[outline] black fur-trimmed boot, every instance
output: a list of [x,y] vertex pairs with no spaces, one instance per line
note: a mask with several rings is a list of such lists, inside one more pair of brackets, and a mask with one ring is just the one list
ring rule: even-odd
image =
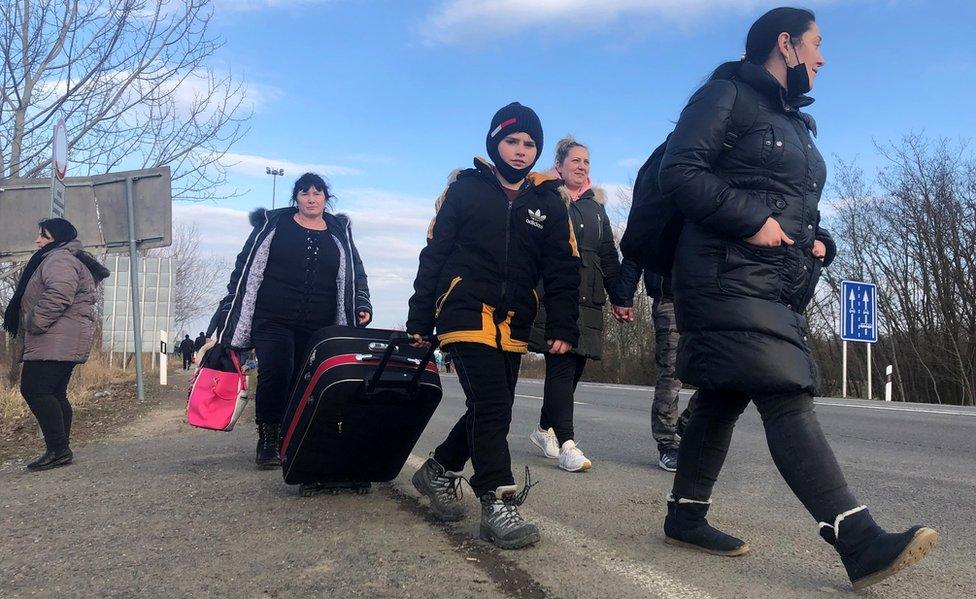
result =
[[934,547],[938,539],[938,532],[928,527],[915,526],[902,533],[888,533],[875,523],[866,506],[861,506],[838,515],[832,523],[819,522],[819,534],[837,550],[855,591],[859,591],[882,580],[922,560]]
[[281,466],[278,450],[279,425],[275,423],[257,423],[258,437],[256,452],[255,462],[258,468],[264,470],[269,470],[277,468]]
[[676,498],[669,494],[668,499],[668,512],[664,524],[665,542],[672,545],[689,548],[715,555],[734,557],[744,555],[750,551],[750,547],[742,540],[715,529],[708,522],[706,517],[711,501],[700,501],[682,498]]

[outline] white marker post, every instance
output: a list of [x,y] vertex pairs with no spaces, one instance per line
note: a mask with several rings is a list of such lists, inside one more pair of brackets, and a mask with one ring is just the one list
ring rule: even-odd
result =
[[872,370],[871,347],[872,344],[868,343],[867,346],[867,399],[873,399],[872,388]]
[[847,342],[846,340],[842,342],[842,397],[847,399],[848,366],[848,359]]
[[885,381],[885,402],[892,402],[893,371],[893,366],[889,364],[886,368]]
[[159,369],[160,385],[165,387],[168,383],[167,379],[168,369],[168,332],[164,330],[160,329],[160,345],[159,350],[160,354],[159,361]]

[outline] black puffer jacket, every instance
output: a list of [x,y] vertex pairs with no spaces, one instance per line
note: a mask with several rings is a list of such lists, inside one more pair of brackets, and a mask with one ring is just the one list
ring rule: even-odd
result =
[[[687,218],[677,248],[672,280],[679,333],[678,377],[701,388],[737,390],[753,394],[817,391],[820,376],[807,344],[808,324],[802,313],[812,296],[823,264],[831,262],[837,249],[827,232],[819,227],[818,205],[826,175],[825,165],[810,136],[816,133],[814,120],[798,110],[813,100],[804,96],[787,101],[780,84],[761,66],[743,62],[737,78],[748,85],[740,87],[758,107],[757,120],[730,150],[723,148],[737,86],[722,79],[707,83],[690,99],[668,143],[660,174],[661,190],[672,197]],[[757,233],[769,216],[773,216],[796,245],[768,248],[752,246],[743,240]],[[825,262],[811,256],[815,238],[828,247]]]
[[[559,191],[565,201],[574,230],[581,261],[579,295],[579,343],[573,348],[572,353],[592,359],[600,359],[602,354],[604,321],[603,314],[608,293],[613,304],[620,305],[622,300],[617,294],[620,264],[611,226],[605,209],[606,193],[600,188],[588,189],[576,202],[570,201],[569,192],[562,186]],[[547,319],[543,301],[533,326],[529,350],[542,353],[549,351],[545,333]],[[536,291],[544,297],[546,291],[540,286]]]
[[539,303],[535,289],[541,278],[547,291],[545,306],[554,316],[547,324],[547,338],[564,340],[575,346],[579,336],[576,322],[578,314],[579,260],[575,238],[555,179],[536,173],[529,174],[518,196],[509,202],[489,163],[476,158],[475,167],[458,172],[439,202],[438,210],[429,230],[427,245],[421,252],[406,326],[408,332],[429,335],[435,327],[443,345],[459,342],[481,343],[506,351],[524,353]]

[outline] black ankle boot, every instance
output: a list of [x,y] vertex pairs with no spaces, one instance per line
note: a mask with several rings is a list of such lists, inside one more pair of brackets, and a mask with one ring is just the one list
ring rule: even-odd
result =
[[668,496],[668,513],[664,524],[665,542],[672,545],[690,548],[715,555],[730,556],[740,556],[749,552],[750,548],[744,541],[722,532],[709,525],[705,517],[711,503]]
[[917,525],[902,533],[888,533],[876,524],[864,505],[837,516],[833,524],[820,522],[820,535],[837,550],[855,591],[859,591],[884,579],[920,561],[933,549],[939,534],[933,529]]
[[58,450],[53,450],[49,449],[42,455],[32,462],[27,465],[26,469],[33,472],[47,470],[70,464],[73,459],[73,454],[69,448],[65,447],[64,449]]
[[278,450],[278,445],[279,425],[275,423],[257,423],[258,437],[255,462],[259,469],[274,469],[281,466]]

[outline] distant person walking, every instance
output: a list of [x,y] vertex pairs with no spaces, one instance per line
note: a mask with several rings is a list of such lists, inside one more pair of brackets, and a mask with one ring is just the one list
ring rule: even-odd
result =
[[192,348],[194,352],[199,351],[207,342],[207,336],[204,332],[200,332],[196,339],[192,342],[193,344]]
[[[807,342],[808,328],[803,312],[814,294],[821,268],[832,261],[837,248],[826,231],[820,227],[818,206],[826,176],[825,163],[813,143],[814,120],[800,110],[814,101],[806,95],[824,64],[820,30],[811,11],[779,7],[764,14],[749,30],[743,60],[722,64],[688,102],[668,142],[660,168],[661,192],[672,198],[686,219],[676,249],[672,279],[679,332],[678,376],[701,390],[679,448],[678,465],[664,526],[667,542],[721,555],[740,555],[750,551],[745,542],[711,527],[705,517],[712,499],[712,490],[726,457],[736,419],[752,401],[761,414],[769,448],[778,470],[818,525],[819,534],[837,550],[856,591],[873,584],[920,560],[932,549],[939,534],[920,525],[898,534],[886,533],[852,494],[817,419],[812,398],[819,389],[818,370]],[[744,131],[730,125],[734,104],[753,108],[754,122]]]
[[[602,189],[593,187],[590,178],[590,153],[588,148],[571,137],[565,137],[557,143],[552,174],[564,182],[559,191],[566,205],[574,232],[580,257],[579,318],[579,343],[566,354],[549,353],[545,335],[547,314],[542,303],[533,326],[529,350],[544,354],[546,366],[543,400],[538,427],[528,437],[548,458],[558,460],[558,467],[569,472],[588,471],[593,464],[576,444],[573,419],[575,390],[589,359],[601,359],[603,346],[604,310],[608,294],[613,305],[613,314],[630,318],[631,308],[619,308],[623,300],[616,296],[620,263],[609,218],[605,210],[606,194]],[[545,290],[541,284],[536,293],[544,300]]]
[[183,362],[183,369],[188,370],[193,360],[193,355],[195,351],[195,344],[193,340],[192,341],[187,333],[179,346],[179,352],[181,353]]
[[35,242],[38,248],[24,268],[12,298],[4,312],[3,329],[20,338],[23,346],[20,390],[40,426],[46,445],[45,453],[27,465],[28,471],[40,471],[70,464],[73,458],[69,443],[73,412],[67,397],[67,389],[75,365],[87,361],[93,342],[96,318],[94,306],[97,299],[96,285],[109,275],[109,271],[84,250],[74,226],[64,218],[41,220],[39,234]]
[[259,365],[255,405],[258,438],[255,461],[260,469],[280,467],[278,452],[279,431],[297,362],[303,359],[310,336],[318,329],[331,325],[365,326],[373,319],[366,274],[352,235],[348,216],[325,211],[332,197],[324,180],[316,174],[306,173],[295,182],[289,207],[270,211],[259,209],[251,214],[252,231],[238,257],[228,285],[228,295],[221,301],[207,331],[222,343],[241,349],[255,348]]

